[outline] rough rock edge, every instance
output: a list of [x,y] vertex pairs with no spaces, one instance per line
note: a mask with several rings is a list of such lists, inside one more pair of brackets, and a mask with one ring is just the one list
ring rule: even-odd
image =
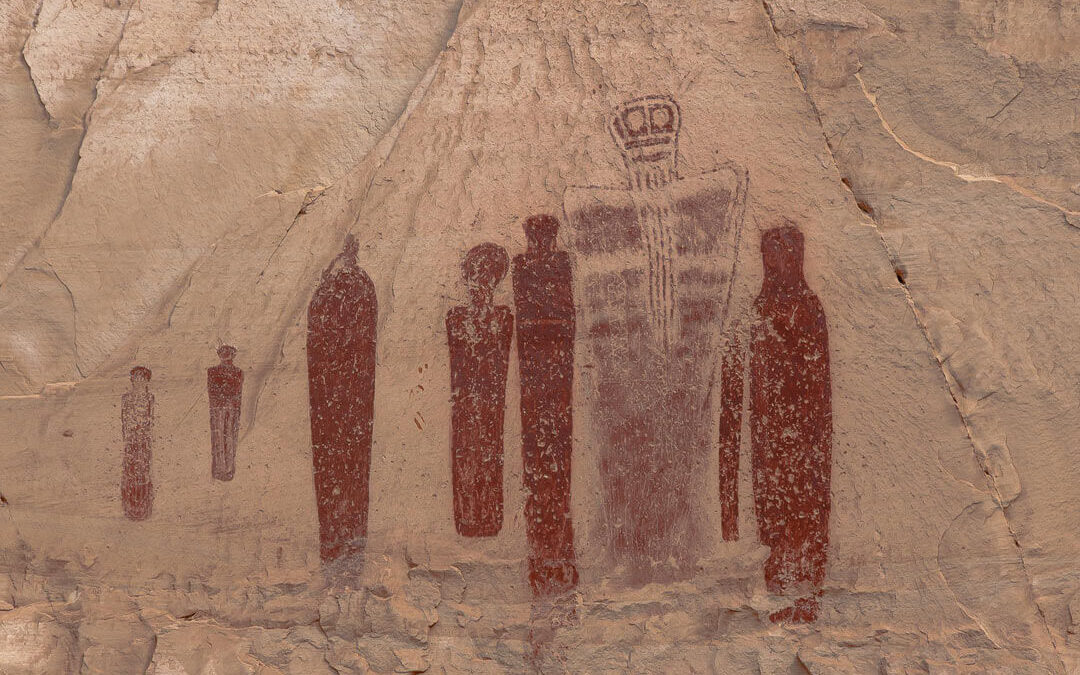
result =
[[[1066,673],[1063,658],[1035,592],[1034,581],[1025,561],[1025,551],[1010,520],[999,488],[988,463],[987,453],[975,439],[972,427],[961,407],[956,382],[947,369],[944,358],[935,345],[928,326],[923,319],[917,303],[902,274],[898,272],[897,277],[913,316],[939,368],[958,417],[962,423],[973,454],[986,478],[988,492],[1002,513],[1010,536],[1018,551],[1018,557],[1041,624],[1054,653],[1061,673]],[[956,177],[966,182],[987,181],[999,183],[1028,198],[1063,212],[1066,216],[1066,222],[1075,227],[1067,218],[1076,213],[1022,188],[1006,177],[992,176],[979,177],[962,174],[960,165],[935,159],[913,150],[894,134],[861,77],[855,72],[855,77],[865,98],[872,107],[884,130],[903,150],[924,161],[951,170]],[[785,49],[773,19],[773,12],[768,0],[762,0],[762,8],[765,13],[777,47],[785,56],[790,64],[797,82],[816,118],[825,145],[841,183],[857,204],[862,204],[853,191],[849,180],[844,176],[824,128],[816,102],[805,87],[805,80],[793,55]],[[884,251],[895,269],[900,270],[899,257],[892,251],[880,229],[874,209],[863,210],[869,217],[867,224],[877,232]],[[971,616],[969,612],[957,602],[966,615]],[[972,617],[976,625],[981,625],[978,620]]]

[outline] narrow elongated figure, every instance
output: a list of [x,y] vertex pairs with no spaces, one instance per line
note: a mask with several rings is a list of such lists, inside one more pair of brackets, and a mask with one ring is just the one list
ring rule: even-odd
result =
[[513,317],[509,307],[494,304],[494,289],[508,272],[509,260],[504,248],[488,243],[473,247],[463,261],[463,275],[468,286],[469,304],[451,308],[446,318],[450,363],[452,399],[451,432],[451,455],[455,528],[463,537],[496,536],[503,522],[503,428],[509,352],[513,329]]
[[722,379],[720,391],[719,476],[719,494],[721,509],[722,540],[735,542],[739,537],[739,506],[738,483],[741,443],[741,430],[744,389],[745,351],[742,339],[742,326],[736,325],[730,330],[729,342],[722,351]]
[[[767,589],[776,595],[795,596],[794,604],[771,615],[773,622],[808,622],[817,619],[818,599],[824,579],[828,545],[831,502],[831,453],[832,431],[831,380],[827,324],[822,305],[803,277],[803,235],[795,226],[785,225],[764,232],[761,245],[765,277],[749,323],[749,401],[752,481],[759,540],[771,548],[764,569]],[[724,385],[723,405],[721,435],[721,490],[736,491],[730,463],[737,463],[738,427],[741,422],[742,396],[741,341],[733,341],[722,374],[732,382]]]
[[574,377],[575,315],[571,266],[568,254],[555,248],[559,222],[551,215],[538,215],[526,219],[527,250],[513,260],[513,284],[517,323],[517,338],[521,391],[522,449],[526,495],[525,520],[529,550],[529,579],[535,595],[555,595],[573,588],[577,582],[570,502],[572,440],[572,397]]
[[207,369],[207,382],[211,435],[212,465],[212,478],[229,482],[235,475],[235,459],[238,437],[243,381],[243,371],[232,363],[237,351],[236,348],[229,345],[223,345],[216,350],[220,360],[220,364]]
[[363,551],[367,532],[369,489],[375,386],[377,301],[374,284],[357,263],[358,245],[354,237],[349,234],[343,250],[323,273],[321,282],[309,305],[307,351],[313,467],[320,536],[320,554],[323,562]]
[[154,415],[154,395],[148,390],[152,373],[147,367],[137,366],[130,371],[131,389],[122,395],[121,419],[124,448],[121,483],[121,494],[124,513],[128,519],[137,521],[147,519],[152,512],[153,490],[150,471],[152,455],[152,442]]

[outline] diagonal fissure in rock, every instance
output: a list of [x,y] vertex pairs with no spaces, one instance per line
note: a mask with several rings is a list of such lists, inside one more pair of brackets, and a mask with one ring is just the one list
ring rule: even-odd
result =
[[[974,457],[986,477],[987,488],[996,505],[1001,511],[1010,537],[1017,549],[1019,562],[1039,620],[1054,652],[1060,672],[1065,672],[1064,664],[1048,620],[1035,592],[1034,581],[1025,558],[1025,550],[1007,513],[997,481],[989,467],[987,456],[976,440],[971,423],[962,410],[956,382],[950,375],[943,356],[934,343],[929,327],[924,320],[918,304],[912,294],[899,264],[899,258],[889,245],[880,228],[880,224],[872,208],[863,208],[863,203],[853,191],[850,181],[844,176],[824,127],[820,111],[806,87],[806,83],[795,59],[783,46],[773,18],[772,10],[767,0],[762,0],[762,7],[777,48],[786,58],[816,120],[831,161],[844,187],[851,195],[853,199],[869,217],[869,224],[876,232],[887,257],[895,269],[907,303],[928,347],[940,370],[955,411],[963,426]],[[875,113],[881,118],[879,109],[874,105]],[[860,78],[859,82],[865,92],[865,86]],[[959,166],[953,172],[962,178],[958,172]],[[900,141],[890,132],[895,141]],[[940,165],[953,168],[947,164]]]
[[[101,66],[93,84],[91,100],[83,114],[81,122],[81,132],[73,154],[63,190],[52,217],[9,269],[13,271],[19,269],[30,254],[37,250],[53,226],[60,218],[71,194],[81,158],[82,151],[91,121],[93,111],[98,101],[101,82],[109,65],[118,54],[134,4],[133,2],[126,10],[117,39]],[[39,3],[33,19],[31,29],[20,53],[20,57],[27,70],[31,85],[49,123],[54,121],[40,94],[33,70],[26,58],[27,46],[37,27],[44,0]],[[6,277],[0,279],[0,286],[6,281]]]

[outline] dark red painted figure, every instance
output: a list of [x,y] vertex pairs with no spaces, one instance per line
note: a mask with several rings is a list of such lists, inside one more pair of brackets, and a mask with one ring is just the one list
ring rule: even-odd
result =
[[234,477],[236,448],[237,448],[243,383],[243,371],[232,363],[237,351],[235,347],[224,345],[216,350],[220,360],[220,364],[207,369],[207,381],[211,435],[212,463],[212,478],[229,482]]
[[357,263],[358,244],[353,236],[349,234],[342,252],[323,273],[321,282],[309,305],[307,351],[314,480],[320,529],[320,554],[324,561],[363,551],[367,529],[370,468],[375,387],[377,302],[374,284]]
[[121,494],[125,517],[135,521],[147,519],[152,511],[153,491],[150,473],[154,414],[154,395],[148,390],[152,372],[147,368],[138,365],[130,371],[131,385],[130,391],[122,395],[122,434],[124,442],[124,452],[121,483]]
[[[831,442],[832,436],[831,381],[827,326],[823,308],[803,277],[803,235],[795,226],[787,225],[764,232],[761,246],[764,268],[763,286],[754,304],[749,340],[750,418],[753,490],[760,542],[772,548],[764,567],[768,591],[778,595],[797,595],[794,605],[771,615],[773,622],[807,622],[817,619],[818,600],[825,574],[831,503]],[[734,461],[737,469],[738,428],[742,409],[741,347],[736,341],[729,353],[731,395],[723,397],[724,407],[720,446],[729,448],[720,465]],[[733,482],[724,487],[725,468],[721,468],[722,490],[737,490]],[[735,388],[740,393],[733,413],[727,406],[735,404]]]
[[463,274],[468,286],[469,304],[451,308],[446,319],[450,360],[452,400],[451,443],[455,527],[462,536],[494,536],[500,531],[503,519],[503,433],[506,383],[510,345],[513,329],[513,317],[509,307],[494,304],[494,289],[508,272],[509,260],[504,248],[487,242],[471,249],[464,259]]
[[729,341],[722,353],[722,379],[720,393],[721,407],[719,429],[719,496],[720,500],[722,537],[724,541],[736,541],[739,537],[739,526],[738,522],[739,506],[738,481],[744,388],[745,353],[741,333],[743,329],[741,325],[736,325],[730,330]]
[[562,593],[574,587],[577,581],[570,502],[572,437],[572,399],[574,372],[575,313],[570,260],[567,252],[556,250],[557,220],[550,215],[538,215],[526,219],[527,251],[513,260],[513,286],[518,325],[517,338],[520,371],[526,530],[529,547],[529,580],[536,595],[550,595]]
[[582,377],[592,394],[583,402],[588,436],[596,448],[603,522],[611,558],[632,585],[692,576],[710,536],[703,506],[712,487],[706,471],[713,437],[713,364],[719,360],[717,335],[724,325],[732,274],[736,263],[748,177],[746,171],[731,164],[685,179],[676,170],[680,112],[675,100],[666,96],[646,96],[617,107],[609,128],[627,167],[627,188],[569,188],[564,197],[577,273],[581,281],[580,304],[582,327],[579,340],[585,366]]

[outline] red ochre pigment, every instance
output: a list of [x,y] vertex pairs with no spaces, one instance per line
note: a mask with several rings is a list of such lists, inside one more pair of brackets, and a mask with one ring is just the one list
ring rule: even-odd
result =
[[513,263],[513,286],[518,325],[517,338],[521,391],[522,449],[526,495],[525,520],[529,552],[529,580],[535,595],[554,595],[572,589],[577,582],[570,502],[572,440],[572,399],[574,372],[575,314],[570,260],[567,253],[556,249],[557,220],[551,215],[529,217],[524,224],[528,243],[526,252],[515,257]]
[[243,381],[243,371],[232,363],[237,351],[235,347],[224,345],[217,350],[220,364],[207,369],[207,383],[211,436],[212,478],[228,482],[235,476],[235,459],[238,437]]
[[708,536],[702,505],[712,487],[705,473],[713,436],[711,363],[719,360],[717,334],[722,328],[736,255],[747,181],[745,171],[730,166],[683,180],[676,172],[676,139],[679,128],[679,107],[669,97],[651,96],[629,102],[618,109],[609,127],[628,168],[627,189],[573,188],[566,192],[566,210],[573,232],[573,253],[582,284],[582,344],[590,391],[584,412],[597,454],[607,548],[614,563],[625,568],[628,582],[635,584],[692,576]]
[[307,348],[313,468],[319,526],[321,559],[327,561],[363,550],[367,529],[375,380],[377,301],[373,282],[357,263],[358,244],[350,234],[342,252],[326,270],[309,306]]
[[[760,541],[771,549],[765,564],[765,578],[768,591],[778,595],[798,595],[794,605],[771,615],[773,621],[807,622],[817,619],[819,592],[824,581],[831,502],[831,384],[828,333],[823,307],[803,278],[803,234],[791,225],[770,229],[763,234],[761,247],[764,267],[763,287],[755,302],[749,330],[750,422],[754,503]],[[727,517],[728,511],[737,512],[737,484],[739,433],[742,405],[743,344],[740,338],[732,341],[724,360],[721,426],[721,500]],[[738,537],[725,526],[725,539]]]
[[452,391],[451,448],[454,518],[457,533],[467,537],[495,536],[501,528],[503,520],[503,440],[504,414],[509,352],[513,329],[513,317],[509,307],[494,304],[494,289],[507,273],[509,262],[505,249],[489,243],[472,248],[464,259],[463,274],[469,291],[469,304],[451,308],[446,318]]
[[122,395],[121,419],[124,448],[121,483],[121,493],[123,509],[126,517],[135,521],[147,519],[152,512],[153,490],[150,473],[152,453],[152,437],[154,417],[154,395],[148,390],[152,372],[147,368],[138,365],[130,371],[131,385],[130,391]]

